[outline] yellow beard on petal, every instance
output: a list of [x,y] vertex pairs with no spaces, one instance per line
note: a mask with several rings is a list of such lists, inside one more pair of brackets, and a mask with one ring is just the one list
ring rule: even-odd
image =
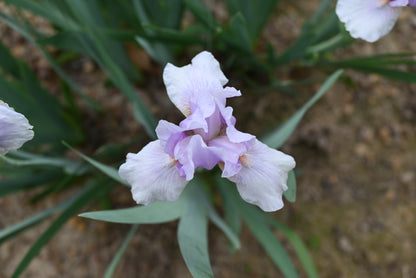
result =
[[393,0],[379,0],[380,5],[382,6],[386,5]]
[[192,114],[190,104],[188,103],[186,103],[186,106],[185,104],[182,110],[184,111],[182,111],[185,116],[188,117]]
[[251,166],[250,159],[246,156],[248,155],[243,155],[239,157],[239,160],[242,166],[245,166],[243,167],[247,168]]

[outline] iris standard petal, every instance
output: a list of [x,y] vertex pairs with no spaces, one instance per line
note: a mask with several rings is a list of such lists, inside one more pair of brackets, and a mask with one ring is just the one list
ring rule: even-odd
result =
[[281,152],[271,148],[257,140],[256,140],[246,154],[239,158],[242,166],[241,170],[235,175],[228,179],[236,183],[238,191],[243,199],[247,202],[258,206],[265,211],[275,211],[283,207],[282,193],[287,189],[287,184],[288,172],[295,167],[295,162],[292,157]]
[[207,78],[214,80],[218,80],[223,87],[228,81],[228,80],[223,73],[220,67],[219,63],[211,53],[207,51],[203,51],[194,57],[191,62],[194,67],[198,69],[198,70],[207,74],[208,74]]
[[354,38],[360,38],[370,42],[374,42],[391,31],[401,11],[401,7],[393,7],[387,3],[390,1],[372,0],[338,0],[336,8],[336,12],[340,20],[344,23],[346,28]]
[[176,165],[176,161],[166,153],[161,145],[160,140],[149,142],[138,154],[128,153],[126,162],[120,166],[119,171],[120,177],[132,185],[131,191],[134,199],[137,203],[147,205],[155,201],[174,201],[178,199],[188,181],[180,177]]
[[32,139],[35,133],[30,129],[34,128],[29,123],[25,116],[17,112],[12,108],[5,103],[0,100],[0,154],[3,155],[12,150],[16,150],[20,148],[24,143]]
[[[203,104],[208,110],[213,112],[214,99],[218,97],[224,100],[228,97],[240,95],[238,91],[229,88],[225,89],[223,87],[228,81],[221,70],[218,62],[211,53],[204,51],[195,56],[192,60],[191,64],[181,67],[177,67],[169,63],[166,66],[163,73],[163,78],[167,91],[169,97],[175,105],[185,116],[189,116],[192,113],[191,100],[198,100],[198,103],[201,103],[200,99],[204,98]],[[210,115],[203,115],[206,117]]]

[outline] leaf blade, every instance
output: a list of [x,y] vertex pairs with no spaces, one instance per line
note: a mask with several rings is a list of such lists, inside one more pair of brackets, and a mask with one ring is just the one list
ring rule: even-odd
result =
[[126,236],[122,244],[114,256],[104,275],[104,278],[109,278],[113,277],[114,272],[117,266],[117,265],[125,251],[128,246],[129,243],[137,230],[139,225],[137,224],[131,228],[129,232]]
[[184,204],[183,199],[180,199],[175,202],[155,202],[147,206],[138,206],[130,208],[125,209],[109,210],[90,212],[83,213],[78,216],[92,219],[116,223],[131,224],[149,224],[162,223],[172,221],[178,219],[183,213],[184,208]]
[[199,202],[198,191],[194,188],[190,188],[190,198],[187,198],[187,206],[185,209],[184,213],[179,222],[177,235],[179,244],[180,250],[187,266],[193,276],[193,277],[204,278],[214,278],[213,273],[210,265],[208,249],[207,234],[207,226],[208,222],[204,205]]
[[265,136],[262,140],[263,142],[271,147],[275,148],[279,148],[290,136],[293,132],[309,108],[317,102],[328,90],[336,81],[340,77],[343,72],[342,70],[338,70],[330,75],[323,84],[316,94],[306,103],[288,120],[280,127],[276,130]]

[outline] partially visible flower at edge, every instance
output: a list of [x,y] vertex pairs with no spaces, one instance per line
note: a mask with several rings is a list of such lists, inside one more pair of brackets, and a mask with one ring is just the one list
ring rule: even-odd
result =
[[242,95],[239,91],[230,87],[223,87],[228,81],[222,72],[218,62],[209,52],[203,51],[192,59],[192,64],[181,67],[176,67],[170,64],[165,67],[163,75],[168,95],[172,101],[186,117],[178,126],[162,119],[155,130],[159,139],[148,143],[138,154],[128,153],[126,162],[120,166],[119,173],[122,178],[132,185],[132,191],[133,199],[139,204],[149,204],[155,201],[173,201],[177,200],[188,182],[194,177],[196,167],[202,167],[209,170],[218,165],[222,170],[222,176],[236,183],[238,191],[244,200],[258,206],[265,211],[274,211],[283,207],[282,194],[287,188],[286,184],[289,171],[295,167],[295,162],[292,157],[269,147],[259,141],[252,135],[238,131],[235,127],[236,120],[232,115],[232,108],[225,105],[227,98]]
[[25,116],[17,112],[6,103],[0,100],[0,154],[3,155],[7,153],[12,150],[16,150],[20,148],[24,143],[32,139],[35,133],[30,129],[34,128],[29,123]]
[[346,28],[354,38],[360,38],[369,42],[374,42],[389,33],[394,26],[404,6],[416,6],[416,0],[338,0],[336,7],[336,12],[341,22],[345,23]]

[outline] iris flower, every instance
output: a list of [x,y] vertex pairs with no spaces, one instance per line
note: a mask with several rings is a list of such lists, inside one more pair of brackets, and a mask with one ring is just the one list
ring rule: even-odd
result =
[[22,146],[26,142],[32,139],[35,133],[31,130],[33,128],[29,123],[25,116],[17,112],[7,104],[0,100],[0,154],[3,155],[12,150],[16,150]]
[[346,28],[354,38],[360,38],[369,42],[374,42],[389,33],[395,24],[404,6],[416,6],[416,0],[338,0],[336,8],[336,12],[341,22],[345,23]]
[[173,201],[177,200],[188,182],[193,179],[196,168],[201,167],[209,170],[218,165],[222,170],[222,177],[227,178],[236,184],[241,197],[246,201],[256,205],[265,211],[274,211],[283,207],[282,194],[287,188],[287,182],[288,172],[295,167],[295,162],[292,157],[269,147],[257,140],[255,136],[238,131],[235,127],[236,119],[232,114],[233,108],[226,106],[226,98],[241,96],[240,92],[233,87],[223,87],[228,81],[221,70],[218,62],[211,53],[204,51],[193,58],[190,65],[179,67],[169,64],[164,68],[163,77],[167,90],[168,96],[185,117],[178,125],[163,120],[159,121],[156,131],[158,139],[149,143],[137,154],[129,153],[126,162],[120,167],[119,172],[120,177],[132,185],[132,192],[133,198],[137,203],[146,205],[156,201]]

